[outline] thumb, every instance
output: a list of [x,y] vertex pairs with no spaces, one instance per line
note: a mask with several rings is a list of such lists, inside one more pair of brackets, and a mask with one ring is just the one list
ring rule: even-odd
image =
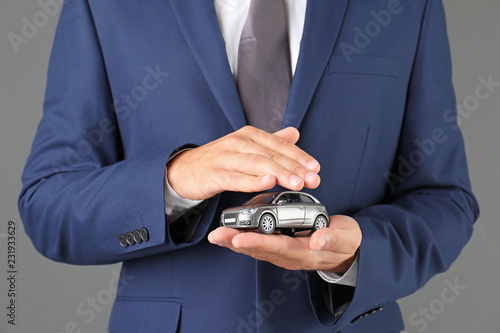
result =
[[309,242],[309,246],[311,250],[317,250],[315,251],[324,250],[339,253],[354,253],[360,246],[362,239],[362,235],[361,230],[356,220],[348,216],[342,215],[335,215],[330,217],[328,227],[320,229],[313,233]]
[[311,250],[318,251],[323,250],[335,252],[341,252],[341,246],[342,240],[341,235],[338,230],[330,228],[323,228],[318,230],[313,233],[309,242],[309,246]]

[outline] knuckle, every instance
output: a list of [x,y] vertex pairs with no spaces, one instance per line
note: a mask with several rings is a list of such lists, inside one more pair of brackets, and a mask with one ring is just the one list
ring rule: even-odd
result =
[[268,150],[265,155],[268,158],[272,160],[278,160],[280,155],[280,153],[274,150]]
[[334,237],[329,236],[331,237],[327,237],[327,240],[328,248],[332,249],[336,249],[340,247],[341,240],[339,237],[333,236]]
[[295,166],[294,168],[293,166],[292,173],[293,173],[297,175],[302,175],[304,172],[304,170],[302,166]]
[[226,147],[232,148],[240,146],[245,140],[239,135],[236,134],[229,136],[225,139],[224,144],[225,142]]
[[206,165],[207,171],[212,172],[222,170],[220,169],[231,170],[228,167],[233,160],[233,154],[226,150],[222,150],[214,152],[200,158],[201,161],[207,161]]
[[222,149],[222,150],[210,152],[210,154],[205,154],[207,155],[202,156],[202,158],[208,158],[216,160],[226,160],[230,158],[231,154],[232,153],[227,150]]
[[243,127],[237,132],[240,132],[249,135],[255,134],[256,130],[258,129],[253,126],[249,125],[247,125]]
[[238,165],[237,161],[233,159],[228,157],[229,158],[225,159],[224,166],[226,170],[228,170],[232,171],[237,170],[238,166]]
[[263,162],[264,157],[258,154],[248,154],[248,162],[252,165],[257,165]]
[[288,182],[289,176],[290,178],[291,173],[282,168],[276,168],[274,171],[275,176],[279,179],[284,180]]
[[279,139],[275,142],[274,146],[276,151],[281,151],[287,148],[288,142],[284,140],[280,139]]
[[297,154],[296,159],[296,160],[301,161],[305,161],[309,159],[310,158],[309,154],[305,153],[307,152],[301,151]]

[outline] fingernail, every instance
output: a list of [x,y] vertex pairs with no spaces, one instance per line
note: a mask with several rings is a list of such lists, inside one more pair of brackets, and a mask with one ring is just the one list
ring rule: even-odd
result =
[[293,185],[295,186],[299,184],[302,180],[301,178],[295,175],[291,175],[289,178],[289,182]]
[[327,240],[326,236],[324,236],[321,238],[320,245],[319,249],[322,249],[326,244]]
[[315,170],[319,164],[316,160],[313,160],[311,161],[306,164],[306,168],[310,170]]
[[268,182],[270,177],[270,175],[265,175],[267,176],[262,177],[262,182]]
[[306,182],[311,183],[314,181],[315,181],[318,176],[317,174],[313,172],[310,172],[306,174],[305,178]]

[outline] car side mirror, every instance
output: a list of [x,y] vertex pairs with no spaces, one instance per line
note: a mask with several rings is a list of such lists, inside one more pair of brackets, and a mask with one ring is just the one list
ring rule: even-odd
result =
[[287,202],[286,201],[286,200],[282,199],[283,200],[279,200],[277,203],[278,205],[282,205]]

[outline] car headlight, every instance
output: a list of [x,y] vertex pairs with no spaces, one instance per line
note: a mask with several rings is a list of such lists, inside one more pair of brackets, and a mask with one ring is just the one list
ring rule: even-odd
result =
[[249,214],[253,214],[257,212],[257,208],[249,208],[251,209],[246,209],[241,211],[240,214],[249,215]]

